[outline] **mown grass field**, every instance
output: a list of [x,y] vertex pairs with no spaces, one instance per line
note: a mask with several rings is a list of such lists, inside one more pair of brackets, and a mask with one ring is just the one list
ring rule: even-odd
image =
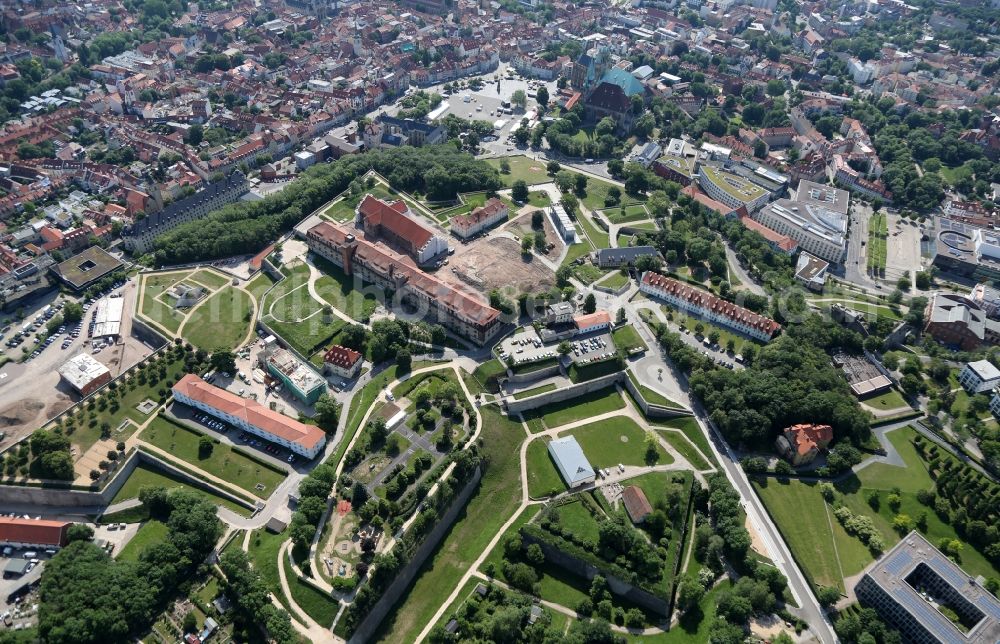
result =
[[217,349],[230,350],[237,348],[249,334],[254,321],[254,306],[251,298],[247,293],[232,286],[228,286],[211,295],[192,312],[182,327],[182,336],[194,346],[210,352]]
[[595,392],[584,399],[572,399],[556,403],[552,403],[529,411],[522,414],[532,432],[542,431],[544,427],[553,428],[621,409],[625,406],[624,400],[614,387],[610,387]]
[[112,500],[110,505],[131,499],[138,498],[140,490],[144,487],[163,487],[169,489],[182,488],[203,495],[218,505],[221,505],[243,516],[249,516],[250,511],[243,507],[226,499],[189,485],[178,479],[144,465],[138,465]]
[[[576,438],[593,468],[615,467],[619,464],[641,466],[649,464],[645,461],[646,445],[646,431],[627,416],[594,422],[559,434],[560,438],[571,434]],[[655,464],[669,464],[673,462],[673,458],[663,450],[662,446],[657,444],[658,459]]]

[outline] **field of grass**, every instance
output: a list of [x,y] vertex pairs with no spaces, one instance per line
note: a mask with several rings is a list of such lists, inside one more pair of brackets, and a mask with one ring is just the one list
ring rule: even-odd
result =
[[677,431],[658,429],[658,434],[663,438],[698,470],[705,470],[710,467],[704,456],[687,438]]
[[182,336],[194,346],[211,352],[217,349],[231,350],[237,348],[248,335],[253,324],[254,316],[253,304],[250,297],[243,291],[230,286],[216,292],[198,306],[184,324]]
[[136,534],[118,553],[117,558],[123,561],[137,561],[140,554],[145,548],[151,545],[162,542],[166,539],[168,532],[168,528],[166,524],[156,520],[149,520],[142,524]]
[[609,234],[595,224],[585,215],[581,214],[576,218],[576,223],[582,228],[592,244],[597,249],[606,248],[610,247],[610,238]]
[[210,269],[201,269],[191,275],[190,279],[199,283],[211,290],[216,291],[230,283],[231,279],[227,276]]
[[[570,265],[577,259],[593,251],[595,249],[588,240],[580,234],[577,235],[578,242],[569,246],[566,256],[561,265]],[[578,223],[578,230],[580,227]]]
[[796,480],[782,482],[772,479],[764,483],[753,481],[754,486],[806,576],[815,585],[829,586],[844,591],[843,577],[857,573],[872,560],[872,556],[860,540],[849,535],[833,516],[823,499],[816,483],[807,483]]
[[[199,440],[202,435],[194,431],[174,424],[161,417],[155,419],[142,433],[141,438],[147,442],[202,470],[231,483],[265,500],[284,479],[285,475],[261,464],[238,452],[228,445],[220,443],[214,445],[211,454],[203,459],[199,453]],[[258,484],[263,486],[262,490],[256,488]]]
[[316,283],[316,291],[330,305],[354,319],[365,323],[371,316],[378,304],[374,294],[366,294],[354,288],[354,279],[346,275],[340,268],[317,256],[314,260],[315,264],[324,274]]
[[471,375],[474,380],[479,384],[483,392],[498,393],[499,389],[496,379],[506,374],[506,367],[497,359],[492,359],[478,365]]
[[628,275],[619,270],[613,272],[596,284],[596,285],[615,290],[616,290],[624,286],[629,283],[630,279]]
[[243,287],[254,296],[259,305],[264,294],[275,282],[268,273],[261,271]]
[[334,315],[327,322],[321,312],[323,304],[313,299],[309,293],[307,284],[310,272],[307,264],[301,263],[290,269],[286,267],[283,271],[286,276],[266,297],[262,306],[262,313],[269,326],[302,355],[310,356],[319,348],[325,346],[346,324]]
[[[586,195],[581,198],[581,202],[590,210],[599,210],[606,207],[606,198],[609,190],[613,185],[609,182],[588,176],[588,183],[586,191]],[[620,189],[622,193],[621,204],[627,207],[645,200],[645,197],[637,199],[625,193],[624,189]]]
[[[546,183],[553,180],[545,170],[546,162],[534,160],[522,155],[504,157],[510,165],[510,172],[506,174],[500,173],[500,179],[505,187],[511,187],[516,180],[524,180],[528,185]],[[499,170],[500,166],[500,158],[490,158],[485,161]]]
[[[140,312],[142,316],[158,324],[171,333],[177,332],[186,315],[186,311],[176,309],[168,302],[159,301],[157,297],[169,290],[174,284],[187,278],[191,273],[186,271],[175,273],[142,275],[140,279],[143,298]],[[164,296],[163,300],[170,300]]]
[[522,414],[530,429],[535,432],[542,431],[544,425],[550,428],[557,427],[617,410],[625,406],[624,400],[614,387],[609,387],[593,393],[583,398],[578,398],[545,405]]
[[710,447],[707,436],[703,432],[698,424],[696,419],[690,416],[686,416],[657,422],[654,426],[673,428],[680,430],[689,441],[710,461],[717,466],[719,466]]
[[[944,538],[959,540],[964,543],[960,565],[968,574],[998,577],[1000,572],[989,563],[982,554],[960,538],[952,526],[943,522],[932,509],[920,504],[916,497],[918,490],[933,488],[934,484],[923,461],[911,443],[915,430],[906,427],[889,432],[888,437],[906,464],[904,468],[882,463],[870,465],[846,480],[835,485],[837,492],[836,499],[856,513],[871,517],[889,549],[901,539],[891,526],[896,512],[888,506],[887,497],[892,488],[899,487],[901,502],[898,512],[914,518],[926,512],[927,526],[926,536],[933,544]],[[754,484],[807,575],[816,583],[843,588],[842,579],[829,580],[837,572],[834,566],[838,560],[846,576],[854,575],[873,558],[857,538],[848,536],[832,516],[826,527],[817,517],[823,517],[817,512],[800,512],[803,507],[818,507],[822,501],[817,486],[796,481],[785,484],[769,481],[766,486]],[[881,502],[876,512],[865,500],[871,491],[879,493]]]
[[[278,566],[278,553],[283,542],[288,539],[288,534],[284,532],[276,534],[270,532],[265,529],[257,529],[252,532],[248,546],[247,552],[255,570],[259,572],[264,583],[268,589],[287,610],[288,606],[281,588]],[[292,614],[294,618],[301,620],[295,613]]]
[[624,207],[624,214],[621,207],[609,208],[600,211],[601,214],[613,224],[619,224],[644,220],[652,217],[641,203],[628,206]]
[[574,275],[582,282],[589,285],[601,279],[606,274],[601,269],[589,263],[584,263],[573,267]]
[[413,642],[419,632],[457,586],[463,574],[481,553],[506,520],[512,516],[519,504],[521,495],[519,453],[518,447],[525,434],[518,423],[509,420],[492,407],[484,407],[479,410],[483,417],[482,437],[484,454],[489,464],[484,473],[478,489],[435,551],[425,564],[405,598],[384,621],[375,639],[384,642]]
[[887,239],[888,233],[887,222],[885,213],[877,212],[872,214],[869,223],[869,232],[867,248],[867,266],[869,270],[881,272],[885,272],[887,257]]
[[549,439],[543,438],[532,441],[527,448],[526,457],[526,465],[529,495],[533,498],[539,498],[564,491],[566,487],[547,449]]
[[169,489],[182,488],[204,495],[214,503],[221,505],[243,516],[249,516],[250,511],[246,508],[221,497],[189,485],[174,477],[151,468],[145,465],[138,465],[112,500],[110,505],[134,498],[138,498],[139,492],[143,487],[151,486],[162,487]]
[[836,304],[841,304],[846,308],[866,314],[866,317],[880,316],[893,320],[898,321],[902,319],[902,315],[898,313],[888,306],[847,299],[841,300],[826,300],[824,297],[824,301],[815,303],[824,310],[828,309]]
[[900,408],[907,408],[909,407],[905,400],[899,392],[894,389],[891,389],[886,392],[877,396],[863,400],[861,404],[880,410],[890,410]]
[[[642,466],[647,464],[645,460],[646,445],[645,441],[646,435],[645,430],[628,417],[621,417],[594,422],[559,434],[560,438],[571,434],[576,438],[591,464],[595,468],[613,467],[619,464]],[[655,464],[668,464],[673,462],[673,458],[657,443],[658,459]]]
[[962,165],[954,167],[943,166],[939,169],[938,173],[944,181],[953,186],[965,178],[973,174],[972,168],[967,163]]
[[299,607],[321,626],[329,627],[332,623],[340,605],[331,597],[304,582],[296,576],[286,556],[282,558],[282,563],[292,598]]
[[556,389],[556,385],[553,383],[549,383],[544,385],[515,393],[513,396],[514,399],[521,399],[547,392]]
[[612,337],[617,348],[626,354],[634,350],[639,350],[646,351],[648,347],[633,326],[626,325],[616,328],[612,333]]

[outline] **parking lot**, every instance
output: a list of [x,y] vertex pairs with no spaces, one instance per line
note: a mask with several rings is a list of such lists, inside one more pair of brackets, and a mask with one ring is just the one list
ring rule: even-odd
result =
[[615,355],[616,347],[610,333],[590,334],[582,339],[571,339],[570,343],[573,349],[569,356],[576,364],[581,365],[608,359]]
[[274,444],[185,405],[175,403],[169,409],[170,413],[176,418],[189,424],[197,430],[226,444],[247,448],[256,452],[258,456],[280,467],[286,468],[290,465],[294,465],[304,462],[303,457],[293,454],[287,449]]
[[503,340],[500,345],[500,358],[505,361],[508,356],[513,356],[515,364],[534,362],[543,360],[557,356],[556,345],[544,345],[533,327],[525,327],[522,332]]

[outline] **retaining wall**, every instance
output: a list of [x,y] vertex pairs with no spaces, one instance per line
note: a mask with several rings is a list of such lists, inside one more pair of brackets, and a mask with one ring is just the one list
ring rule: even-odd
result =
[[564,552],[546,541],[535,537],[529,533],[521,532],[521,536],[526,544],[537,543],[543,552],[547,560],[571,573],[591,580],[598,574],[604,576],[610,591],[648,610],[664,616],[669,614],[669,598],[657,596],[620,579],[614,575],[602,570],[591,564]]
[[510,396],[504,399],[504,404],[509,414],[518,413],[536,408],[551,403],[559,402],[597,391],[617,383],[623,378],[627,380],[627,375],[623,371],[607,375],[591,380],[518,400]]
[[449,508],[434,527],[406,565],[397,575],[391,586],[387,589],[358,626],[349,640],[347,644],[359,644],[369,641],[380,626],[385,618],[410,586],[425,561],[431,554],[448,531],[477,488],[482,474],[480,467],[474,474],[455,498]]
[[629,391],[636,403],[647,416],[654,418],[674,418],[684,416],[691,416],[692,412],[681,409],[675,409],[648,402],[643,396],[639,389],[626,374],[624,381],[625,388]]
[[537,370],[523,373],[513,373],[508,369],[509,376],[507,377],[508,382],[519,384],[528,383],[560,374],[560,366],[558,362],[550,367],[545,367]]

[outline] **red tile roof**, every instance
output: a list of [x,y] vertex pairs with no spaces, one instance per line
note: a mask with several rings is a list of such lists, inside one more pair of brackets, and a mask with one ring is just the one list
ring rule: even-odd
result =
[[786,252],[792,252],[798,245],[796,241],[787,236],[777,232],[747,216],[740,216],[740,222],[748,229],[757,232],[769,242]]
[[488,220],[494,216],[500,211],[508,208],[503,202],[495,198],[491,198],[484,206],[478,207],[467,214],[453,217],[451,221],[453,226],[471,226],[484,220]]
[[325,363],[330,363],[343,368],[350,369],[362,358],[362,354],[349,348],[338,345],[332,345],[325,353],[323,359]]
[[654,510],[651,506],[642,489],[634,485],[625,488],[622,492],[622,499],[626,510],[633,522],[637,523],[641,521]]
[[698,308],[724,316],[734,321],[759,330],[769,335],[773,336],[781,327],[777,322],[720,298],[708,292],[647,270],[642,276],[642,282],[656,289],[672,294]]
[[244,420],[252,425],[284,439],[299,444],[308,451],[326,438],[324,432],[316,427],[310,426],[272,410],[253,400],[246,399],[228,391],[214,386],[204,381],[195,374],[187,374],[172,387],[173,391],[218,410]]
[[574,322],[577,328],[588,328],[597,325],[603,324],[610,325],[611,320],[610,315],[607,311],[599,311],[589,314],[585,314],[574,317]]
[[65,544],[66,532],[71,524],[70,522],[0,517],[0,542],[11,543],[19,543],[50,546],[61,546]]
[[799,424],[786,428],[783,432],[785,436],[800,455],[805,455],[814,449],[826,448],[833,438],[833,433],[831,425]]
[[406,214],[409,210],[406,204],[399,200],[392,202],[386,202],[369,194],[359,203],[358,210],[364,219],[366,231],[369,226],[379,226],[387,229],[397,236],[407,241],[417,250],[422,249],[434,235],[434,232]]

